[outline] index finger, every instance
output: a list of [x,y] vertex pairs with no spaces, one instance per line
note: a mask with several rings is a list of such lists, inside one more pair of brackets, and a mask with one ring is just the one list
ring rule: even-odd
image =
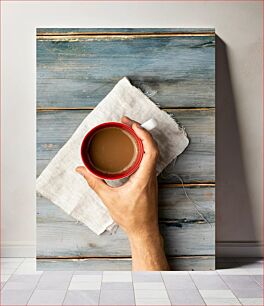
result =
[[133,123],[138,123],[139,124],[137,121],[133,120],[130,118],[126,116],[124,116],[121,118],[121,122],[124,124],[129,125],[127,126],[132,127]]

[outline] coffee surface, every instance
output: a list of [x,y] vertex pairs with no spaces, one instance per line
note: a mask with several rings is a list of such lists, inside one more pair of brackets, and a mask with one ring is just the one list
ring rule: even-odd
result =
[[130,167],[134,162],[137,156],[137,146],[136,142],[130,134],[124,130],[116,127],[106,127],[96,132],[92,138],[88,148],[88,152],[90,160],[94,167],[101,172],[111,174],[119,173],[124,171]]

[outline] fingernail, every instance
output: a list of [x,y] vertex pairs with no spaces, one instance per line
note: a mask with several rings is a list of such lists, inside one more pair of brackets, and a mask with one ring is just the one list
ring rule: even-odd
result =
[[142,129],[142,126],[140,124],[136,123],[135,122],[136,127],[140,129]]
[[78,166],[76,169],[75,167],[75,171],[80,174],[81,174],[81,172]]

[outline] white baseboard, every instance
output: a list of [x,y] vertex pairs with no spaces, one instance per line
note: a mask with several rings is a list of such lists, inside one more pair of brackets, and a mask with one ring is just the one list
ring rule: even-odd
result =
[[[259,242],[216,242],[216,256],[219,257],[263,257],[263,243]],[[35,242],[3,242],[1,246],[1,257],[36,257],[36,247]]]
[[219,257],[263,257],[263,243],[261,242],[217,242],[216,245],[216,256]]
[[36,257],[36,246],[35,242],[30,242],[25,241],[21,242],[2,242],[1,247],[1,257]]

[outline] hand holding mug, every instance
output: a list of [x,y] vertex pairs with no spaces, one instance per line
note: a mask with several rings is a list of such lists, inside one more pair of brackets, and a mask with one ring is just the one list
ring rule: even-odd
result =
[[128,235],[135,235],[139,232],[145,231],[149,232],[149,227],[151,227],[151,231],[158,229],[157,218],[157,186],[156,169],[155,169],[158,156],[158,148],[151,135],[136,122],[126,117],[122,117],[122,122],[132,129],[140,140],[142,141],[144,152],[140,165],[136,172],[130,176],[129,180],[122,186],[114,188],[107,185],[104,180],[95,176],[84,167],[79,167],[75,170],[82,174],[91,188],[96,192],[108,209],[114,221],[122,227],[126,231]]
[[[84,167],[78,167],[76,171],[84,176],[89,186],[96,192],[108,209],[111,216],[116,223],[127,233],[131,246],[134,270],[167,270],[168,266],[163,249],[163,242],[159,231],[158,220],[158,208],[157,197],[158,193],[156,171],[156,165],[158,157],[158,148],[150,133],[140,126],[140,124],[126,117],[122,117],[122,123],[130,127],[141,141],[144,149],[144,153],[140,164],[136,172],[131,175],[129,179],[124,185],[114,188],[107,185],[104,180],[94,175]],[[144,254],[148,253],[148,257],[142,257],[142,250],[145,250]]]

